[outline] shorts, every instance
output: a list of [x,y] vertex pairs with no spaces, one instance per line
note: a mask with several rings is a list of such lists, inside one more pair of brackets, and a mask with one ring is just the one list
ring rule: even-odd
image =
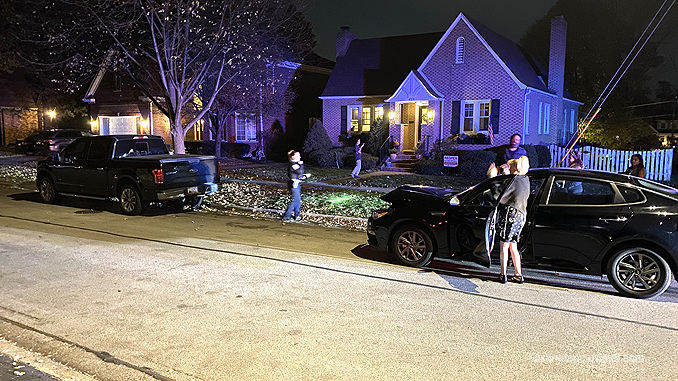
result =
[[522,230],[525,223],[525,215],[512,206],[500,204],[497,211],[496,234],[498,235],[500,242],[518,242]]

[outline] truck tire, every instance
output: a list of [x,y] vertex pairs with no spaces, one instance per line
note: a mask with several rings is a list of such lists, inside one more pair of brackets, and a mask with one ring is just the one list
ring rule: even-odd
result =
[[119,202],[120,207],[123,214],[130,215],[137,215],[141,214],[143,207],[143,201],[136,187],[129,184],[125,184],[120,187],[118,196]]

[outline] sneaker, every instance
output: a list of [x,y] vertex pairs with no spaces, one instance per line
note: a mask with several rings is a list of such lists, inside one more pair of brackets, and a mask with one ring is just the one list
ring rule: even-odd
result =
[[282,221],[283,223],[287,223],[292,222],[292,219],[288,218],[283,218]]
[[299,221],[303,218],[300,216],[296,216],[294,220],[297,221]]

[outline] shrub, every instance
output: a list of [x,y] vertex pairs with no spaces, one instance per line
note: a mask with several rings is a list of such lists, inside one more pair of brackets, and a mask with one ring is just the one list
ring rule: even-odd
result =
[[384,119],[378,118],[372,123],[371,128],[364,141],[365,145],[363,148],[363,153],[367,153],[371,155],[378,156],[379,152],[378,151],[381,145],[386,139],[388,135],[388,125],[382,121]]
[[[225,142],[221,142],[221,153],[222,157],[231,157],[242,158],[248,154],[251,148],[248,144],[240,143]],[[216,143],[213,141],[203,141],[201,147],[201,151],[198,147],[197,153],[201,153],[207,155],[215,155],[215,151]],[[194,148],[199,146],[198,145],[196,144],[191,146]]]
[[457,140],[459,136],[458,134],[450,136],[441,142],[435,142],[433,150],[433,159],[437,160],[442,162],[444,155],[455,155],[458,148]]
[[316,151],[329,151],[333,146],[331,141],[322,123],[318,120],[316,120],[310,129],[308,133],[302,149],[304,153],[310,153]]
[[443,173],[444,167],[442,163],[442,159],[440,160],[431,160],[423,159],[415,162],[414,167],[416,173],[427,175],[439,175]]
[[530,166],[532,168],[536,168],[540,167],[540,160],[534,145],[522,145],[526,152],[529,160]]
[[362,159],[361,166],[362,170],[372,170],[376,168],[379,158],[371,155],[369,154],[364,154],[362,155]]
[[497,153],[490,151],[484,151],[458,151],[457,153],[459,157],[459,171],[461,176],[479,178],[485,177],[490,164],[496,161]]
[[539,167],[550,167],[552,158],[551,153],[547,146],[541,145],[536,145],[534,147],[536,151],[536,156],[538,157],[539,163]]
[[264,152],[267,159],[279,162],[288,162],[287,149],[284,132],[278,120],[276,120],[271,127],[271,128],[264,132]]
[[308,160],[312,165],[316,165],[322,168],[355,166],[353,147],[344,147],[342,148],[336,148],[329,150],[319,150],[311,152],[308,156]]

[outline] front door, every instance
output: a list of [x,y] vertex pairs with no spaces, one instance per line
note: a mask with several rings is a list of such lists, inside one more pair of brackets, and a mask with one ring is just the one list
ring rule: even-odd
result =
[[402,150],[413,150],[416,148],[417,138],[417,130],[416,107],[415,103],[403,103],[401,106],[401,122],[403,125],[403,135]]

